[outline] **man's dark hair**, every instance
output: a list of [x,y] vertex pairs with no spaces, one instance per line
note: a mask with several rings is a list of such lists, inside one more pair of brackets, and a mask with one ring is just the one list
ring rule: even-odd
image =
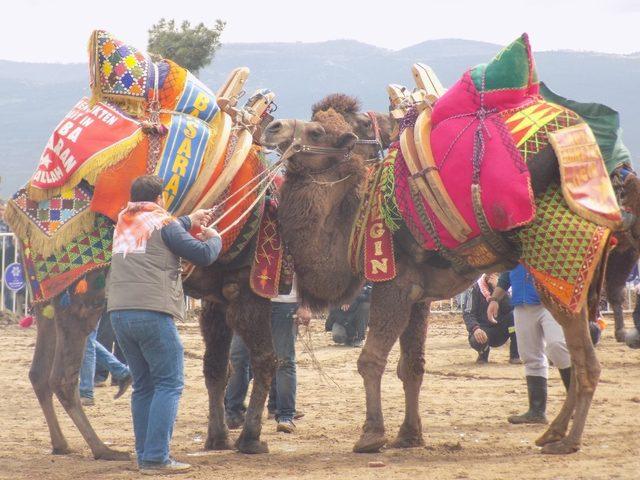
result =
[[163,183],[161,178],[156,175],[146,175],[136,178],[132,184],[130,191],[131,202],[155,202],[158,196],[162,194],[163,188]]

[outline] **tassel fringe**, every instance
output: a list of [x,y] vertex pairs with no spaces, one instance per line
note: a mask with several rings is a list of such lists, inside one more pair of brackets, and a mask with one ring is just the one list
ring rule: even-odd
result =
[[100,174],[108,168],[115,165],[129,156],[133,150],[137,147],[144,137],[143,129],[138,129],[136,132],[127,138],[95,154],[84,162],[82,166],[75,171],[62,187],[57,187],[49,189],[41,189],[35,186],[30,183],[27,187],[27,192],[30,199],[38,202],[50,199],[65,190],[73,188],[84,179],[91,185],[95,184]]
[[71,221],[63,226],[51,237],[43,233],[17,206],[13,200],[9,200],[5,212],[5,220],[17,237],[23,241],[23,243],[28,243],[31,249],[38,254],[47,257],[62,250],[68,243],[80,234],[90,232],[94,227],[96,214],[88,209],[78,215]]
[[75,293],[81,295],[79,294],[83,294],[87,293],[88,289],[88,284],[87,280],[83,278],[77,284],[75,288]]
[[395,155],[392,160],[389,156],[382,168],[379,193],[380,209],[381,216],[392,233],[398,231],[403,221],[396,202],[395,189],[395,178],[394,171]]

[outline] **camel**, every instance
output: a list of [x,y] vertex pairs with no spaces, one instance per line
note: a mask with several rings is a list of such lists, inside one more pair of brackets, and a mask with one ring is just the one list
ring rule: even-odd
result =
[[626,288],[626,281],[640,257],[640,178],[630,173],[620,186],[621,192],[621,205],[634,216],[634,220],[629,229],[615,234],[619,243],[609,256],[608,265],[605,275],[605,290],[607,299],[613,311],[614,319],[615,339],[619,342],[624,342],[626,337],[623,310],[623,305],[625,301]]
[[[208,430],[204,448],[212,450],[236,449],[244,454],[268,453],[268,444],[260,439],[263,411],[276,363],[271,334],[271,301],[254,294],[249,285],[249,276],[255,238],[229,266],[218,262],[207,268],[196,268],[184,283],[185,294],[202,300],[203,306],[199,321],[205,347],[203,369],[209,397]],[[110,460],[127,460],[130,454],[110,448],[98,437],[80,403],[77,385],[87,335],[94,329],[104,310],[106,301],[103,287],[97,287],[83,294],[71,293],[69,305],[61,308],[59,295],[51,303],[57,313],[51,318],[43,314],[43,306],[36,307],[34,313],[38,324],[36,344],[29,377],[46,419],[52,443],[52,453],[56,455],[69,454],[71,450],[59,424],[53,405],[54,393],[89,446],[95,459]],[[228,375],[229,348],[233,332],[240,335],[250,352],[254,380],[243,429],[234,446],[229,439],[229,431],[225,423],[223,401]],[[375,140],[373,131],[365,119],[366,115],[358,113],[358,102],[350,104],[353,125],[365,139]],[[392,126],[384,114],[378,114],[381,138],[389,141]],[[87,275],[87,281],[91,286],[102,272],[94,272]],[[370,145],[362,145],[363,152],[374,148]],[[333,96],[333,104],[341,96]],[[69,291],[76,291],[73,285]]]
[[[285,180],[281,189],[281,205],[278,215],[282,236],[292,255],[298,280],[298,290],[304,303],[316,309],[349,302],[361,284],[362,277],[353,273],[347,260],[351,228],[355,222],[367,170],[362,155],[350,151],[358,139],[342,115],[330,109],[316,114],[311,122],[296,120],[275,120],[264,130],[262,144],[281,150],[286,166]],[[366,416],[361,435],[352,449],[356,452],[377,452],[385,445],[400,448],[424,446],[419,408],[419,393],[424,373],[425,343],[430,301],[449,298],[467,288],[479,277],[476,272],[456,273],[449,261],[434,251],[424,251],[408,232],[401,230],[394,234],[393,242],[396,256],[397,274],[393,280],[374,284],[368,336],[358,361],[358,370],[363,378],[366,395]],[[542,300],[563,328],[572,359],[573,375],[570,389],[560,412],[536,443],[544,453],[564,454],[578,451],[589,408],[601,371],[587,328],[587,306],[575,315],[560,308],[542,292]],[[405,416],[396,438],[388,445],[383,419],[380,386],[388,355],[399,337],[401,353],[397,373],[405,390]],[[540,152],[531,173],[534,194],[538,197],[558,176],[557,160],[551,148]],[[597,285],[605,267],[602,261],[595,275],[593,284]],[[291,148],[293,143],[307,148]],[[567,431],[573,416],[571,430]]]

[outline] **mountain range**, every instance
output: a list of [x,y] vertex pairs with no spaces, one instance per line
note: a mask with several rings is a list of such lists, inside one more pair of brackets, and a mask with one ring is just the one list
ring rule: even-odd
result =
[[[212,64],[199,73],[199,77],[215,91],[232,69],[238,66],[248,66],[252,72],[246,89],[249,94],[257,88],[267,87],[276,93],[277,117],[309,118],[311,105],[328,93],[341,92],[357,95],[365,109],[385,111],[389,108],[385,88],[388,83],[398,83],[413,87],[410,68],[417,61],[429,64],[436,72],[445,86],[454,83],[468,67],[490,60],[501,47],[490,43],[453,39],[427,41],[401,50],[394,51],[350,40],[339,40],[316,43],[225,43],[217,53]],[[0,60],[0,186],[0,196],[5,198],[17,190],[32,174],[51,131],[81,96],[89,94],[87,64],[25,63]],[[556,93],[575,100],[604,103],[620,112],[625,142],[633,154],[640,150],[640,97],[636,90],[640,84],[640,53],[623,55],[570,51],[535,52],[539,75]]]

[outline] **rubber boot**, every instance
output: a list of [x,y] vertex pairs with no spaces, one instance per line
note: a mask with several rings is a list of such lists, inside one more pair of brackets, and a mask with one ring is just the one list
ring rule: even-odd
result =
[[572,369],[573,368],[569,367],[564,369],[559,369],[560,375],[563,383],[567,392],[569,391],[572,373]]
[[544,424],[548,423],[545,413],[546,412],[547,392],[547,378],[538,376],[526,376],[529,404],[529,410],[525,413],[521,415],[513,415],[508,418],[509,423],[516,424]]

